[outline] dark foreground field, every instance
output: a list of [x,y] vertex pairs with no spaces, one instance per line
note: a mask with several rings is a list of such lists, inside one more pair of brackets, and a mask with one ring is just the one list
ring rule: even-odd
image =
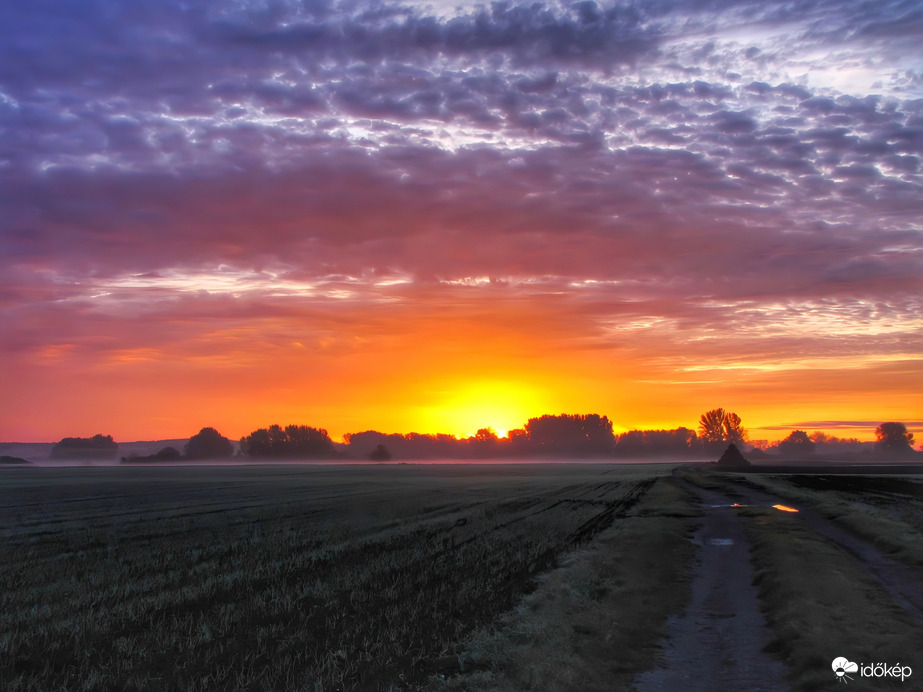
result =
[[462,637],[514,605],[536,575],[554,566],[560,555],[592,539],[635,503],[667,467],[397,465],[341,467],[327,466],[26,469],[0,476],[4,557],[0,579],[0,687],[6,689],[218,689],[252,686],[279,689],[389,688],[418,684],[457,657]]
[[[623,690],[821,689],[837,682],[829,661],[838,656],[914,667],[914,681],[855,680],[869,689],[912,689],[923,677],[923,581],[923,500],[919,478],[724,473],[660,465],[549,464],[454,465],[17,468],[0,473],[0,690],[166,690],[261,689],[296,690]],[[780,501],[803,510],[795,515],[771,507]]]

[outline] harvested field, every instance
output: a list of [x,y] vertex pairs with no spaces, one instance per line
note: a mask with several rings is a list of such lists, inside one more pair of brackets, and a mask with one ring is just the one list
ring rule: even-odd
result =
[[256,687],[267,689],[398,689],[412,687],[439,671],[439,663],[459,654],[459,642],[471,631],[512,607],[532,587],[536,575],[554,566],[561,555],[585,543],[628,511],[670,466],[540,465],[297,466],[19,469],[0,478],[4,560],[0,572],[0,684],[3,689],[206,689]]

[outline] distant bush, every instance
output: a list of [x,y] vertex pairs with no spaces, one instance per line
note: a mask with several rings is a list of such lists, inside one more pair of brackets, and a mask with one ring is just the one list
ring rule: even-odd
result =
[[392,456],[389,450],[382,444],[378,444],[374,450],[370,453],[369,458],[373,461],[388,461],[392,459]]
[[168,446],[151,455],[144,456],[136,455],[132,455],[128,457],[122,457],[121,461],[124,463],[140,463],[155,462],[178,461],[183,459],[182,454],[176,448]]
[[368,458],[380,446],[385,447],[393,458],[412,459],[463,458],[468,451],[467,445],[453,436],[445,434],[424,434],[416,433],[400,434],[394,433],[388,434],[375,431],[364,431],[343,435],[350,454],[360,458]]
[[154,454],[153,457],[158,460],[167,461],[179,460],[183,457],[180,451],[173,447],[169,446],[163,448]]

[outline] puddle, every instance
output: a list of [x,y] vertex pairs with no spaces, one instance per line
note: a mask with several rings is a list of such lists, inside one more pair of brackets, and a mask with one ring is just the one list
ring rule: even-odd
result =
[[709,545],[722,546],[728,546],[734,544],[734,540],[730,538],[713,538],[708,540]]
[[[735,503],[733,504],[710,504],[708,508],[740,508],[749,507],[753,505]],[[776,504],[771,506],[777,510],[794,513],[800,512],[798,509],[779,504]]]

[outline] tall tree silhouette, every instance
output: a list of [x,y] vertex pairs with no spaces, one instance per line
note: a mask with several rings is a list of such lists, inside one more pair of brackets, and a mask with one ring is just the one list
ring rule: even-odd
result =
[[746,440],[746,432],[742,425],[741,418],[735,413],[725,411],[722,407],[705,412],[700,418],[699,427],[699,436],[703,444],[710,450],[721,448],[728,443],[738,445]]
[[914,436],[907,429],[905,424],[898,422],[883,422],[875,429],[876,441],[875,449],[877,453],[887,455],[910,456],[913,452],[913,446]]

